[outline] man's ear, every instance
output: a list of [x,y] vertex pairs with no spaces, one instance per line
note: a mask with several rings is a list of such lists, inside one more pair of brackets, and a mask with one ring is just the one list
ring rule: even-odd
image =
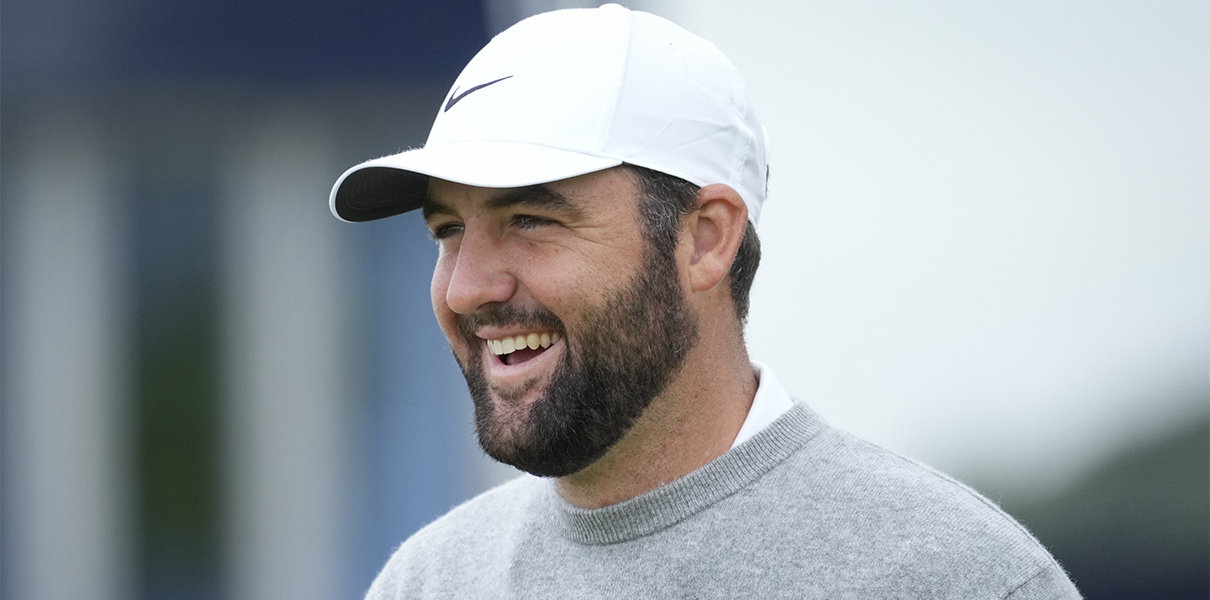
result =
[[687,267],[691,291],[705,291],[715,287],[725,279],[744,234],[748,218],[747,207],[740,195],[730,186],[723,184],[712,184],[701,188],[698,194],[698,210],[686,216],[683,242],[687,242],[692,250]]

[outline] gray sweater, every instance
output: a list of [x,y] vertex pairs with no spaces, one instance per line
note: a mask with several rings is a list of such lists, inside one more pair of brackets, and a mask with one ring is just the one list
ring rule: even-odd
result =
[[1055,559],[1020,525],[970,488],[924,466],[830,427],[804,405],[798,404],[754,437],[683,478],[626,501],[598,509],[579,509],[561,499],[550,480],[524,476],[480,495],[418,532],[399,548],[370,588],[367,599],[422,598],[907,598],[996,599],[1079,598],[1079,594]]

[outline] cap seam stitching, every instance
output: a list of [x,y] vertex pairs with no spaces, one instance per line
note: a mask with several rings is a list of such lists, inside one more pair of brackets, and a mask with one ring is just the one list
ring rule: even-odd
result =
[[603,149],[610,145],[612,140],[613,126],[622,96],[622,90],[627,80],[632,48],[634,22],[633,13],[628,9],[624,9],[626,19],[625,24],[624,49],[618,81],[613,87],[613,97],[606,114],[597,131],[595,154],[603,155]]

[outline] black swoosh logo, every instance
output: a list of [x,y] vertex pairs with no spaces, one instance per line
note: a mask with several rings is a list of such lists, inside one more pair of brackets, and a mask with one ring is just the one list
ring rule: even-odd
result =
[[513,75],[509,75],[496,80],[491,81],[471,87],[460,94],[457,94],[458,88],[454,88],[454,95],[451,96],[444,108],[442,112],[447,112],[459,101],[471,93],[509,78],[513,77]]

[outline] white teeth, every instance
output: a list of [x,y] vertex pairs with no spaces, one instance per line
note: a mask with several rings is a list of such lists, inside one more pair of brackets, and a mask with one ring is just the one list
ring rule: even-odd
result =
[[545,332],[540,334],[533,333],[504,338],[497,340],[486,340],[488,351],[495,355],[502,355],[525,349],[537,350],[539,348],[548,348],[560,340],[561,336],[555,332]]

